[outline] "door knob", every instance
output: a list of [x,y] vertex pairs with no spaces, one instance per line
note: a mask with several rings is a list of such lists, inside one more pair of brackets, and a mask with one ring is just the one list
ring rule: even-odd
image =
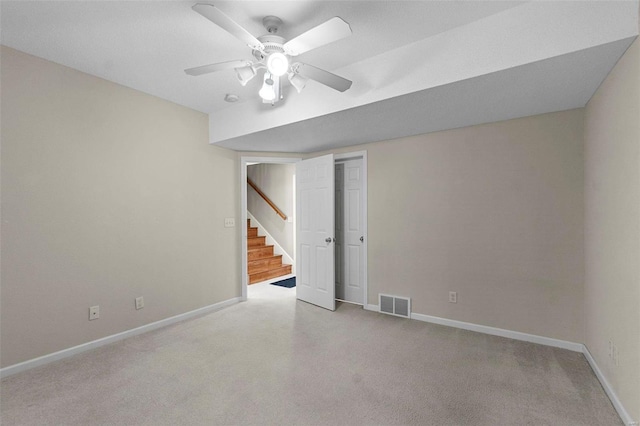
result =
[[362,242],[364,242],[364,236],[362,236],[358,239]]
[[325,240],[325,242],[330,243],[333,241],[334,241],[334,239],[330,237],[327,237]]

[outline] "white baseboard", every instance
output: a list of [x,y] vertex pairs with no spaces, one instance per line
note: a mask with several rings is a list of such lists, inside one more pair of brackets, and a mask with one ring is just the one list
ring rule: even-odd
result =
[[638,426],[638,422],[634,421],[624,407],[611,386],[598,366],[595,360],[590,353],[586,345],[583,345],[583,353],[595,374],[605,391],[624,424],[628,426]]
[[497,328],[438,317],[420,314],[412,313],[411,318],[421,321],[443,325],[467,330],[486,334],[504,337],[512,339],[545,345],[570,350],[576,352],[583,352],[583,346],[582,344],[530,334],[509,330]]
[[363,307],[366,310],[372,311],[379,312],[379,305],[368,304],[364,304]]
[[75,355],[90,350],[118,341],[163,327],[198,316],[217,311],[242,301],[240,297],[236,297],[231,299],[161,320],[132,329],[89,342],[59,351],[0,369],[0,378],[2,378]]

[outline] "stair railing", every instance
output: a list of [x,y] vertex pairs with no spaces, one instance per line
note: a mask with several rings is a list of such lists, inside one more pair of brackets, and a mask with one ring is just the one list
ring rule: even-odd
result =
[[286,221],[287,220],[287,216],[268,198],[268,196],[261,191],[251,179],[247,178],[247,182],[265,201],[282,219]]

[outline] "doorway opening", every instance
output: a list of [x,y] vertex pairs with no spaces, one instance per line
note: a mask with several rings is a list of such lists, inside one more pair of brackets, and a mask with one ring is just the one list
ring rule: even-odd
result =
[[[331,167],[332,180],[336,181],[336,196],[341,197],[331,213],[335,218],[335,230],[332,234],[336,247],[332,261],[335,265],[331,274],[335,279],[331,289],[335,299],[361,305],[368,310],[367,296],[367,151],[355,152],[335,155],[333,165],[336,167]],[[302,158],[288,157],[259,157],[241,157],[241,200],[242,230],[241,234],[242,282],[241,296],[243,301],[247,301],[249,284],[247,242],[248,228],[244,225],[250,217],[248,213],[247,188],[248,167],[257,164],[284,164],[289,165],[301,162]],[[296,217],[300,200],[295,200],[294,194],[293,232],[293,247],[294,275],[301,273],[298,268],[299,260],[297,255],[299,243],[297,240],[298,224],[304,217]],[[300,177],[296,171],[296,179]],[[298,295],[298,286],[295,291]]]
[[[295,276],[295,188],[293,180],[286,190],[290,190],[293,201],[287,209],[286,214],[279,217],[272,211],[270,206],[264,200],[254,201],[256,192],[261,185],[264,190],[271,183],[268,176],[263,176],[276,165],[291,166],[300,160],[300,158],[256,157],[241,157],[241,212],[242,216],[241,223],[242,277],[242,300],[246,302],[248,295],[248,286],[251,282],[256,280],[256,274],[250,277],[248,267],[249,263],[248,236],[249,231],[248,220],[250,220],[253,233],[258,229],[263,241],[268,239],[271,244],[276,246],[274,256],[282,258],[284,264],[292,264],[291,274],[272,279],[268,278],[260,279],[261,282],[268,283],[293,276]],[[260,185],[254,185],[249,191],[248,180],[250,176]],[[267,209],[275,219],[274,223],[270,225],[269,214],[262,209]],[[256,217],[248,212],[251,207]],[[251,190],[251,197],[248,195]]]

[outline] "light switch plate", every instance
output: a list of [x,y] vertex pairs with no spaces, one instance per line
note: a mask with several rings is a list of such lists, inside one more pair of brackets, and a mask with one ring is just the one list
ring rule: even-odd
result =
[[225,218],[224,222],[224,226],[228,228],[231,227],[235,227],[235,218]]

